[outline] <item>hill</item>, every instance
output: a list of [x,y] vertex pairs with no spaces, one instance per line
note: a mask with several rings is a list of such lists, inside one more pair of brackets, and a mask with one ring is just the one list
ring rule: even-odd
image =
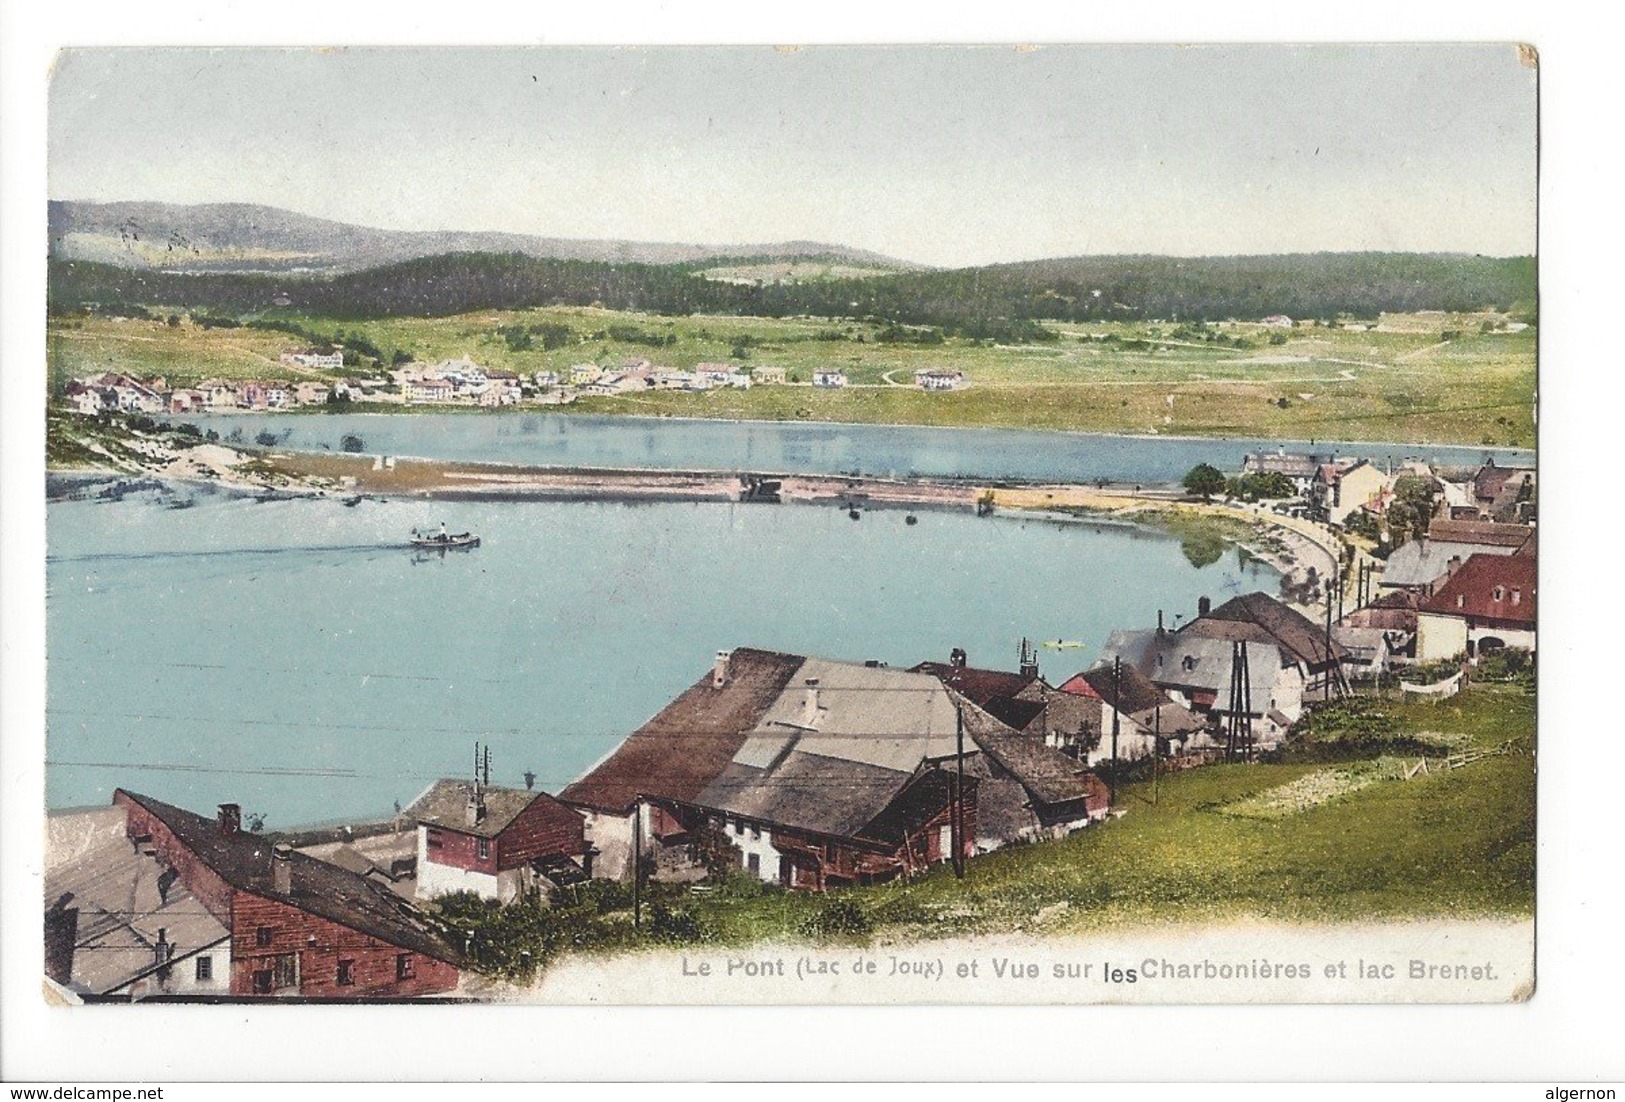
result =
[[919,266],[872,252],[811,241],[717,245],[553,238],[505,232],[401,231],[372,228],[313,217],[273,207],[245,204],[184,205],[148,202],[97,203],[53,200],[47,205],[51,255],[55,259],[99,262],[127,268],[188,272],[331,273],[357,271],[420,258],[451,253],[512,253],[533,258],[660,265],[743,260],[760,261],[811,260],[866,269],[897,271]]
[[478,310],[591,305],[676,316],[698,313],[767,317],[855,318],[892,325],[879,339],[897,343],[934,343],[946,335],[1009,343],[1056,340],[1038,321],[1097,323],[1162,318],[1189,322],[1286,314],[1295,318],[1374,317],[1381,313],[1499,311],[1534,319],[1535,259],[1388,253],[1326,254],[1218,258],[1104,257],[795,282],[736,281],[706,277],[717,270],[713,263],[648,264],[541,258],[511,252],[439,254],[349,273],[190,273],[57,258],[50,265],[50,301],[55,311],[138,303],[245,316],[283,309],[348,319],[446,316]]

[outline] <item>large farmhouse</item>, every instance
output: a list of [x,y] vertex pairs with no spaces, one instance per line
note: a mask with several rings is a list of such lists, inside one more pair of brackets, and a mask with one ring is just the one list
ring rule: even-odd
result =
[[889,880],[976,850],[1086,825],[1101,810],[1102,790],[1078,763],[1005,725],[928,673],[742,648],[718,654],[714,668],[625,741],[616,751],[559,795],[586,815],[588,840],[598,851],[594,875],[623,876],[635,851],[647,852],[661,869],[705,835],[720,833],[734,850],[739,867],[766,881],[813,889]]

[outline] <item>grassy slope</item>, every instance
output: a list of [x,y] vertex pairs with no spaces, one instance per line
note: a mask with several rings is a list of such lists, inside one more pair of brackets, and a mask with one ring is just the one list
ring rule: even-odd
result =
[[[1171,344],[1163,351],[1133,351],[1086,337],[1110,332],[1126,339],[1167,337],[1172,327],[1160,325],[1055,326],[1062,339],[1041,345],[993,348],[956,340],[936,347],[874,343],[874,327],[812,319],[659,316],[579,308],[553,308],[431,319],[396,318],[356,323],[304,317],[292,318],[317,333],[357,332],[389,355],[398,348],[426,363],[467,354],[487,366],[525,372],[560,370],[586,359],[608,364],[636,355],[676,367],[730,359],[733,347],[744,337],[760,341],[744,363],[782,366],[806,382],[815,366],[840,365],[855,383],[880,384],[886,375],[907,384],[918,367],[947,366],[967,372],[974,385],[960,393],[924,394],[911,386],[837,391],[770,387],[696,395],[667,393],[585,400],[580,411],[708,417],[1027,427],[1054,429],[1534,446],[1535,333],[1479,334],[1474,318],[1412,317],[1391,320],[1410,332],[1295,329],[1285,345],[1267,345],[1257,326],[1231,329],[1260,345],[1250,350]],[[210,375],[288,377],[275,357],[300,343],[285,334],[90,318],[52,322],[52,382],[111,367],[188,382]],[[580,334],[601,334],[613,324],[677,337],[664,349],[600,337],[556,350],[511,352],[497,328],[560,321]],[[1467,334],[1446,344],[1438,339],[1447,326]],[[848,335],[839,341],[813,339],[833,329]]]
[[[842,896],[858,902],[883,934],[925,937],[1009,931],[1059,932],[1178,921],[1220,921],[1244,917],[1291,921],[1532,914],[1534,899],[1534,762],[1527,752],[1482,760],[1464,769],[1375,784],[1311,810],[1268,822],[1220,814],[1217,807],[1284,784],[1324,766],[1294,765],[1215,766],[1163,778],[1154,804],[1148,783],[1127,787],[1119,803],[1128,814],[1057,843],[1012,848],[976,859],[961,882],[946,867],[906,885],[851,890]],[[1456,701],[1389,705],[1405,729],[1463,733],[1486,747],[1513,738],[1525,752],[1533,746],[1534,699],[1521,692],[1478,686]],[[698,906],[703,924],[731,944],[793,935],[824,901],[802,895],[768,894],[705,901]]]

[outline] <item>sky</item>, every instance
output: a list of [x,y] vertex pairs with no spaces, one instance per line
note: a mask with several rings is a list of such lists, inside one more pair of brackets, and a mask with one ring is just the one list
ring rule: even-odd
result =
[[394,229],[499,230],[560,237],[724,244],[816,239],[944,267],[1085,254],[1201,255],[1371,249],[1521,255],[1535,252],[1536,76],[1511,45],[676,48],[104,49],[60,53],[49,93],[49,191],[52,199],[260,203],[343,221]]

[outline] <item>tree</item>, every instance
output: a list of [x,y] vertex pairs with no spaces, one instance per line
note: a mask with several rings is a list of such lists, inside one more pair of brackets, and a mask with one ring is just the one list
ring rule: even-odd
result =
[[1201,496],[1205,502],[1215,494],[1220,493],[1225,489],[1226,479],[1222,472],[1209,464],[1203,463],[1192,468],[1183,479],[1182,484],[1186,491],[1192,494]]

